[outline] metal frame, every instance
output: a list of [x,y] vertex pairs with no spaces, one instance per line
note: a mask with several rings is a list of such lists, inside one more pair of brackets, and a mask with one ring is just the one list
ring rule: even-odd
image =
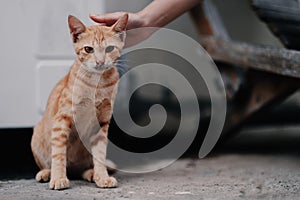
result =
[[222,75],[226,89],[228,104],[228,110],[225,125],[222,136],[232,133],[256,113],[261,111],[271,105],[275,105],[289,96],[299,88],[300,79],[300,52],[283,48],[277,48],[266,46],[260,46],[232,41],[228,35],[226,30],[222,23],[217,11],[211,1],[203,1],[203,3],[191,10],[190,13],[196,28],[200,36],[200,43],[217,63],[217,65]]

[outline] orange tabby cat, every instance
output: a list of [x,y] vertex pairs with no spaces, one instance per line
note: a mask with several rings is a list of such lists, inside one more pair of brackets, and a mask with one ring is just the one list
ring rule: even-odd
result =
[[[117,84],[119,79],[119,75],[115,66],[124,45],[124,35],[129,15],[125,14],[111,27],[96,25],[87,27],[79,20],[73,16],[69,16],[68,21],[74,47],[77,57],[69,72],[55,87],[50,95],[44,115],[40,122],[35,126],[31,144],[32,151],[36,162],[40,169],[36,176],[37,181],[50,181],[49,186],[52,189],[63,189],[69,187],[69,181],[67,177],[67,170],[77,173],[80,173],[85,180],[93,181],[100,187],[116,187],[117,183],[116,179],[108,175],[105,164],[106,158],[107,136],[108,128],[112,113],[113,105],[117,89]],[[89,110],[91,105],[96,111],[98,123],[102,127],[95,133],[88,133],[90,149],[88,150],[80,139],[80,136],[76,129],[74,117],[74,113]],[[94,95],[94,99],[89,97]],[[73,87],[76,82],[76,88]],[[91,127],[86,126],[88,130]],[[83,123],[89,122],[84,120]]]

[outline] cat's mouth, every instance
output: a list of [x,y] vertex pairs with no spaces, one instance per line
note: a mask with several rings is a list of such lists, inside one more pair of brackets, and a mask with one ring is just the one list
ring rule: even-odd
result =
[[103,65],[96,65],[94,68],[97,70],[102,70],[104,68]]
[[93,68],[99,71],[103,70],[107,70],[110,66],[105,64],[98,65],[98,64]]

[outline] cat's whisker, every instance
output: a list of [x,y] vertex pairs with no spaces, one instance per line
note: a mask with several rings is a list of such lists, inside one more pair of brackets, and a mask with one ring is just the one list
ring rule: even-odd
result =
[[130,65],[126,64],[121,64],[123,65],[117,65],[118,69],[119,67],[122,68],[127,68],[127,69],[131,68]]
[[121,57],[118,61],[120,62],[121,61],[129,61],[131,60],[125,59]]
[[116,63],[128,63],[130,61],[128,60],[120,60],[116,61]]
[[132,65],[129,61],[123,61],[125,62],[121,61],[123,62],[115,62],[114,64],[118,66],[127,66],[125,67]]

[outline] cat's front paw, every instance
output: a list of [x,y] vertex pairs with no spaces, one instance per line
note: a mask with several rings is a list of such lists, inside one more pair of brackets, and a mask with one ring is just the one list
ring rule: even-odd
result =
[[117,180],[113,177],[104,177],[106,178],[102,178],[96,179],[94,180],[97,186],[101,188],[112,188],[117,187]]
[[67,177],[63,178],[59,178],[53,179],[51,178],[49,185],[50,190],[51,189],[60,190],[65,189],[69,187],[69,181]]
[[50,179],[50,173],[51,175],[50,169],[44,169],[40,171],[36,174],[36,180],[39,182],[48,182]]

